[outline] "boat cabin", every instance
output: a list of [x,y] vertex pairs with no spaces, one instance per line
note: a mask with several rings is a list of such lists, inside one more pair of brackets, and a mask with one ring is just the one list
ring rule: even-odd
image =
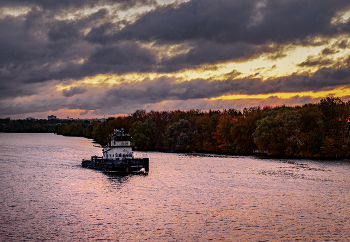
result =
[[132,146],[131,137],[129,134],[125,134],[123,128],[120,130],[115,129],[113,133],[109,135],[109,142],[105,148],[103,150],[103,159],[111,160],[115,160],[132,159],[134,158],[132,150]]

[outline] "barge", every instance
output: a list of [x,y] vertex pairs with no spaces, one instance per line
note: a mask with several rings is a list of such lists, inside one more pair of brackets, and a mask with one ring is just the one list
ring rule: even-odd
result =
[[102,151],[103,155],[102,157],[92,156],[90,160],[82,160],[82,167],[86,167],[89,168],[103,171],[108,172],[133,173],[149,173],[149,158],[135,158],[132,149],[131,135],[125,134],[123,128],[120,130],[115,129],[113,133],[109,137],[109,141],[106,147],[104,147]]

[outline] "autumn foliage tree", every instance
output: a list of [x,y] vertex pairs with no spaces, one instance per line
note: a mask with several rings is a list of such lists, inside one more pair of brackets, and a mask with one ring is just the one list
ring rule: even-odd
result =
[[225,152],[239,154],[248,154],[253,152],[257,147],[254,142],[253,135],[256,128],[256,123],[259,119],[263,111],[258,107],[252,107],[252,108],[244,110],[243,114],[239,112],[234,112],[230,115],[226,113],[222,115],[218,123],[216,131],[216,139],[218,140],[219,146],[222,152]]

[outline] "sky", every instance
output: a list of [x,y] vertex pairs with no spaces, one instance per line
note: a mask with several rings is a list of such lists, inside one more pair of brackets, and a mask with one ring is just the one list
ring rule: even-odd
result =
[[141,108],[147,111],[228,109],[232,108],[240,110],[255,106],[302,105],[308,103],[316,103],[326,96],[340,97],[344,101],[350,101],[350,0],[193,0],[185,1],[161,0],[0,0],[0,118],[20,119],[29,117],[40,118],[55,115],[59,118],[99,118],[130,114]]

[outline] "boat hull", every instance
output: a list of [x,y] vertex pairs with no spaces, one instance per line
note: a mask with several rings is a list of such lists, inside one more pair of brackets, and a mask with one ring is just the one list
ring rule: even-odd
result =
[[104,159],[100,157],[91,157],[91,159],[89,160],[83,160],[82,163],[82,167],[104,171],[109,171],[127,173],[131,173],[140,171],[142,168],[146,172],[150,171],[149,170],[149,158],[125,158],[121,160],[112,160]]

